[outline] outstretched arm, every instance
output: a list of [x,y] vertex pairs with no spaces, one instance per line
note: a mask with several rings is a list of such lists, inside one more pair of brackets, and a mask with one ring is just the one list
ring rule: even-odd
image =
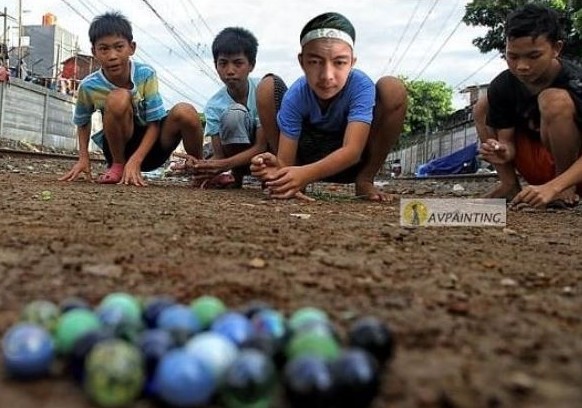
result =
[[78,127],[77,128],[77,132],[79,143],[79,158],[76,164],[66,174],[59,178],[59,181],[75,181],[83,173],[87,175],[90,180],[92,179],[90,160],[88,147],[90,138],[91,124],[89,123]]
[[267,145],[265,136],[263,130],[259,127],[256,132],[256,139],[254,144],[248,148],[230,157],[225,157],[218,136],[212,136],[214,156],[208,160],[198,160],[192,170],[196,173],[203,174],[214,175],[237,167],[250,165],[252,158],[266,151]]
[[158,121],[148,123],[146,131],[140,144],[137,149],[128,160],[124,168],[123,176],[120,182],[121,184],[141,186],[146,186],[147,184],[141,174],[141,165],[146,156],[151,150],[156,141],[159,136],[160,130],[160,125]]
[[582,183],[582,156],[564,172],[545,184],[537,186],[527,186],[520,191],[512,201],[512,204],[525,203],[537,207],[541,207],[545,206],[558,198],[561,193],[569,188]]

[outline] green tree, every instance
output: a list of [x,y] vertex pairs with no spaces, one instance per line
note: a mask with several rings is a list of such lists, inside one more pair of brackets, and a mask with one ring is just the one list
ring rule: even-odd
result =
[[485,35],[474,39],[473,43],[481,52],[486,53],[493,50],[503,53],[505,49],[504,24],[509,13],[515,9],[527,3],[534,3],[545,4],[559,11],[563,18],[563,25],[566,37],[566,43],[562,55],[578,61],[582,60],[582,0],[474,0],[466,5],[463,21],[469,26],[480,26],[490,28]]
[[[446,120],[453,111],[452,103],[453,89],[442,81],[409,80],[405,77],[401,77],[405,84],[408,92],[408,108],[404,130],[404,139],[411,135],[420,134],[424,134],[427,129],[436,129],[442,122]],[[404,144],[407,141],[403,140]]]

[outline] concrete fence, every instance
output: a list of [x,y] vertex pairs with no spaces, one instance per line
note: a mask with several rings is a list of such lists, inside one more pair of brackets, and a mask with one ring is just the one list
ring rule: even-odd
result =
[[[25,141],[32,144],[69,150],[78,150],[78,144],[75,127],[72,122],[72,118],[75,102],[74,98],[35,84],[23,81],[17,78],[12,78],[9,84],[0,84],[0,137],[20,141]],[[94,129],[100,128],[100,118],[94,122]]]
[[443,157],[463,148],[477,140],[477,136],[476,129],[472,121],[458,125],[453,128],[431,134],[425,137],[419,138],[416,143],[406,148],[390,153],[387,158],[386,167],[388,172],[392,163],[396,160],[400,160],[403,175],[414,175],[419,165],[427,162],[433,159]]

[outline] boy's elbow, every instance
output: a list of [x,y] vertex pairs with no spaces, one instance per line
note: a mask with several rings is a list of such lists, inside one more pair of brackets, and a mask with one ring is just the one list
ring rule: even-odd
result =
[[362,150],[358,150],[354,149],[349,151],[348,152],[347,157],[347,161],[349,165],[349,167],[353,166],[360,162],[363,152]]

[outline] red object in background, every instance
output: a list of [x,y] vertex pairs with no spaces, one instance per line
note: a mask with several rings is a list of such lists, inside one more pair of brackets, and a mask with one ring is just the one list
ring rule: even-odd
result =
[[45,26],[50,26],[55,25],[57,21],[57,17],[53,14],[51,13],[47,13],[42,16],[42,25]]
[[91,73],[99,69],[100,65],[94,57],[90,55],[79,54],[69,58],[63,62],[63,67],[61,77],[65,79],[72,79],[78,81],[80,81]]

